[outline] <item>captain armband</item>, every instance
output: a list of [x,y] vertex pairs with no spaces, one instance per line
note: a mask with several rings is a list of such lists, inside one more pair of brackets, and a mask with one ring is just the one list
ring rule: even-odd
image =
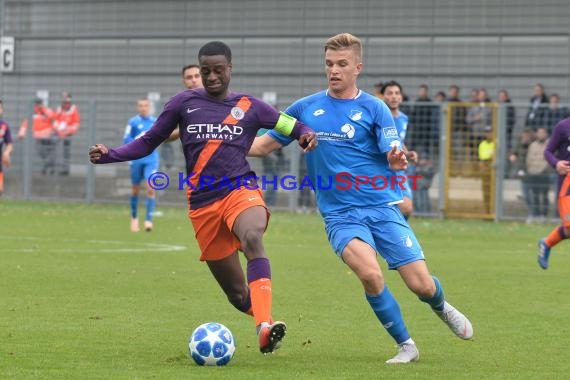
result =
[[293,117],[286,114],[282,112],[279,112],[279,118],[274,128],[274,130],[286,136],[290,136],[294,128],[295,124],[297,120]]

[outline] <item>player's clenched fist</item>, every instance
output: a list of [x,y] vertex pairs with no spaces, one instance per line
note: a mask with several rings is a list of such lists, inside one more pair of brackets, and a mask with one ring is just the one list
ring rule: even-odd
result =
[[101,144],[96,144],[89,149],[89,158],[92,163],[96,163],[102,156],[108,154],[108,148],[105,146]]
[[304,152],[308,152],[313,150],[314,149],[315,149],[318,144],[317,137],[316,139],[316,135],[313,131],[308,133],[302,134],[299,139],[299,144],[303,149]]

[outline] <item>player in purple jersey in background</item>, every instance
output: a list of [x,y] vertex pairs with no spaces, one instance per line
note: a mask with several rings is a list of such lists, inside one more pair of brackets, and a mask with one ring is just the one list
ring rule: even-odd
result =
[[538,263],[542,269],[548,269],[548,262],[551,248],[570,236],[570,176],[567,174],[570,173],[570,117],[557,123],[554,128],[544,153],[545,158],[549,163],[559,174],[557,191],[558,199],[558,210],[562,223],[549,233],[549,235],[539,241],[538,245],[539,249],[538,258]]
[[[4,187],[4,179],[3,166],[9,167],[11,162],[11,156],[13,145],[13,141],[11,135],[10,129],[7,123],[2,119],[3,113],[3,103],[0,99],[0,196],[2,195]],[[2,147],[5,146],[5,149]]]
[[[200,259],[206,263],[231,304],[239,310],[254,317],[258,335],[260,352],[265,353],[271,352],[278,347],[286,332],[286,324],[273,321],[271,314],[272,298],[270,264],[263,245],[262,237],[267,227],[269,214],[253,172],[245,157],[259,129],[275,129],[299,141],[306,151],[313,149],[317,143],[312,130],[293,118],[277,111],[274,107],[256,98],[229,90],[232,68],[230,48],[222,42],[214,41],[203,45],[198,54],[201,75],[204,88],[184,91],[174,96],[168,101],[153,127],[141,137],[126,145],[113,149],[98,144],[92,147],[89,152],[91,162],[99,164],[132,160],[149,154],[171,135],[172,131],[178,126],[186,162],[189,213],[202,254]],[[247,260],[247,283],[239,260],[238,249],[243,252]]]

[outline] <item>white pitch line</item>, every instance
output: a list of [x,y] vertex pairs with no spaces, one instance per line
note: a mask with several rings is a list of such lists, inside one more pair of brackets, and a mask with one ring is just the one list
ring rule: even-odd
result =
[[[110,240],[91,240],[69,239],[44,238],[34,237],[17,237],[0,235],[0,239],[6,239],[20,241],[52,241],[56,240],[63,243],[97,244],[112,245],[118,245],[124,247],[108,248],[83,247],[73,248],[23,248],[14,248],[0,247],[0,251],[21,252],[35,252],[39,251],[50,252],[65,252],[88,253],[106,253],[131,252],[135,253],[146,252],[174,252],[187,250],[186,246],[158,243],[130,242]],[[130,243],[134,246],[127,247]]]

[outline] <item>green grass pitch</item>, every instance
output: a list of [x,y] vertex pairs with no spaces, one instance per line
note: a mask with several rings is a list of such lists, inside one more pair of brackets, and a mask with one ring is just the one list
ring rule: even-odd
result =
[[[283,347],[272,355],[259,354],[252,320],[231,307],[204,265],[198,261],[199,252],[184,207],[160,209],[165,215],[156,219],[153,233],[129,233],[128,205],[88,205],[5,201],[0,202],[0,378],[5,379],[184,379],[506,379],[569,378],[568,343],[570,339],[570,242],[564,242],[553,250],[550,269],[544,272],[536,264],[536,240],[554,226],[470,221],[446,221],[412,218],[411,223],[424,248],[431,271],[442,280],[448,300],[472,319],[475,333],[474,341],[462,341],[454,336],[428,308],[410,293],[395,272],[386,273],[386,281],[399,301],[410,332],[420,348],[421,360],[413,365],[389,366],[383,362],[396,353],[396,347],[366,304],[360,283],[330,250],[319,216],[273,213],[265,240],[273,271],[274,317],[286,321],[289,329]],[[199,367],[187,356],[187,338],[195,327],[210,320],[228,325],[237,341],[236,354],[227,367]]]

